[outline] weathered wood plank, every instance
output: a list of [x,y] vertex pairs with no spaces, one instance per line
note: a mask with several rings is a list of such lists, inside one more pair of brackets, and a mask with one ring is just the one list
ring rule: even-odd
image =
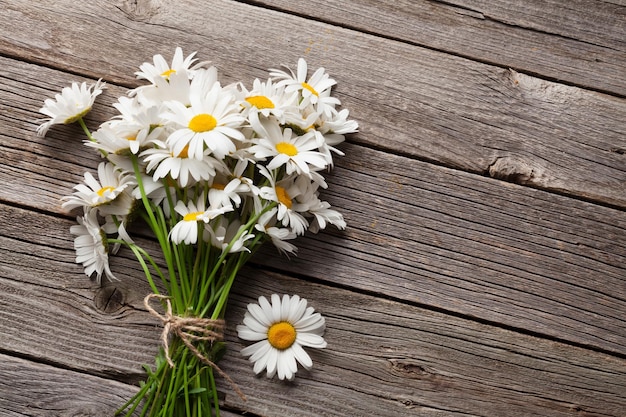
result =
[[101,417],[111,417],[117,408],[127,400],[128,396],[137,390],[135,387],[115,381],[90,375],[57,368],[49,365],[34,362],[6,355],[0,354],[0,412],[4,417],[34,417],[38,416],[45,417],[53,416],[60,417],[80,416]]
[[[134,85],[133,74],[139,62],[158,52],[169,56],[174,45],[181,45],[188,51],[201,49],[201,56],[214,60],[228,81],[267,76],[265,69],[281,63],[295,63],[296,56],[307,55],[312,66],[324,65],[340,81],[336,93],[360,123],[361,131],[352,141],[456,168],[626,208],[626,140],[623,134],[623,122],[626,118],[626,100],[546,81],[516,72],[431,50],[231,1],[214,1],[210,10],[210,24],[206,24],[207,16],[192,3],[144,3],[142,10],[127,3],[92,2],[77,5],[66,0],[54,0],[46,9],[30,3],[10,1],[0,19],[0,52],[91,76]],[[20,20],[29,36],[22,38],[10,29],[15,20]],[[11,83],[26,76],[22,71],[6,71]],[[233,30],[231,24],[244,14],[247,22]],[[261,45],[250,43],[248,39],[264,39]],[[41,84],[40,75],[28,84]],[[211,45],[204,54],[201,45]],[[146,52],[137,53],[137,44]],[[105,46],[116,44],[115,51]]]
[[[347,157],[339,159],[327,197],[348,217],[350,229],[337,238],[325,233],[322,239],[311,237],[301,242],[302,254],[296,262],[288,263],[268,250],[269,255],[258,260],[285,271],[304,272],[309,276],[432,306],[602,349],[626,354],[625,301],[626,213],[415,161],[352,145],[346,145]],[[0,155],[7,163],[0,166],[0,199],[15,204],[60,214],[59,198],[70,193],[74,184],[81,181],[84,170],[95,170],[99,158],[95,152],[76,144],[82,133],[74,128],[55,128],[46,139],[35,138],[32,107],[7,104],[11,111],[1,113],[5,120]],[[19,62],[16,67],[51,75],[47,79],[54,85],[59,74]],[[98,106],[91,118],[102,120],[112,114],[111,109]],[[102,98],[105,104],[123,91],[112,85]],[[12,92],[4,103],[19,102],[18,88],[7,83]],[[50,87],[44,84],[37,91]]]
[[[617,416],[626,406],[623,392],[626,387],[626,360],[568,345],[525,335],[406,304],[373,297],[247,267],[238,279],[228,306],[226,337],[230,348],[221,365],[249,397],[245,403],[221,380],[226,407],[265,416],[410,415],[481,415],[485,416],[530,415],[573,416],[583,411],[590,415]],[[62,380],[71,372],[78,372],[85,377],[54,385],[50,398],[34,403],[45,409],[90,407],[101,402],[110,408],[124,397],[122,385],[104,380],[104,386],[114,386],[109,395],[81,400],[77,383],[90,387],[97,375],[123,381],[138,380],[141,362],[151,362],[161,330],[144,310],[141,301],[147,287],[130,259],[118,257],[113,267],[123,280],[113,284],[121,295],[111,300],[107,312],[91,299],[99,293],[71,263],[71,253],[54,238],[47,238],[41,233],[28,242],[17,239],[2,230],[0,253],[0,335],[0,350],[6,355],[17,354],[68,370],[52,369],[47,378],[37,378],[43,365],[31,364],[24,367],[25,382],[0,386],[0,398],[16,399],[18,412],[27,408],[31,392],[49,392],[51,381]],[[236,352],[244,345],[235,337],[234,326],[242,320],[246,304],[259,296],[273,293],[299,293],[327,318],[328,349],[310,352],[316,364],[311,372],[299,372],[296,382],[289,384],[254,376],[248,362]],[[55,233],[70,221],[32,212],[33,223],[47,226],[44,230]],[[0,372],[13,382],[23,362],[10,357]],[[46,271],[37,269],[47,257],[57,259],[57,263],[48,262]],[[60,248],[51,252],[49,241]]]
[[[494,0],[472,1],[457,0],[431,1],[398,0],[391,2],[368,0],[349,0],[338,3],[331,0],[300,1],[278,0],[243,0],[250,3],[304,16],[350,28],[435,49],[550,79],[619,95],[626,96],[624,77],[626,73],[626,5],[604,1],[585,0],[562,2]],[[311,42],[312,49],[318,46],[315,42]]]
[[[115,411],[138,390],[135,386],[104,378],[60,368],[7,355],[0,354],[0,400],[0,411],[4,417],[112,417]],[[225,417],[241,417],[241,415],[221,409],[221,415]],[[139,411],[133,415],[139,416]]]

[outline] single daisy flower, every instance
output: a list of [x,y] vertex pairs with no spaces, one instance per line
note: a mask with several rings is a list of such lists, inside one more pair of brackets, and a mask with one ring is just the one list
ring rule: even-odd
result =
[[348,120],[349,113],[349,109],[342,109],[341,111],[335,112],[329,117],[323,115],[311,126],[315,134],[319,144],[319,151],[326,156],[332,167],[332,158],[331,151],[341,156],[345,153],[334,147],[345,141],[345,135],[358,132],[358,123],[353,120]]
[[201,193],[196,202],[190,201],[186,204],[182,201],[178,201],[174,209],[182,218],[170,231],[169,236],[172,242],[178,244],[182,242],[186,244],[193,244],[197,243],[198,235],[199,222],[208,222],[218,216],[232,210],[232,206],[220,207],[218,210],[211,207],[206,208],[206,201],[205,194]]
[[261,187],[259,196],[263,199],[278,203],[277,218],[285,227],[290,227],[292,231],[298,235],[303,235],[310,224],[301,213],[307,212],[307,203],[302,203],[297,198],[307,189],[301,189],[301,185],[295,181],[297,177],[291,176],[283,179],[277,182],[272,174],[264,166],[259,166],[259,172],[270,181],[270,185]]
[[214,207],[218,207],[231,205],[234,203],[235,207],[240,207],[242,200],[240,193],[245,193],[249,191],[249,187],[238,178],[234,178],[225,184],[220,182],[216,178],[210,186],[208,196],[210,205]]
[[92,134],[93,141],[89,140],[84,142],[86,146],[102,150],[108,154],[124,155],[130,153],[136,154],[159,137],[161,129],[156,129],[151,131],[148,129],[142,129],[140,125],[125,123],[116,123],[104,122],[99,129]]
[[243,325],[237,325],[237,331],[240,339],[257,342],[241,350],[242,356],[249,356],[249,361],[254,364],[253,369],[256,375],[266,369],[268,379],[278,375],[279,379],[293,380],[297,371],[297,362],[306,369],[310,370],[313,364],[311,358],[302,347],[324,348],[328,345],[322,337],[325,329],[325,319],[311,307],[307,307],[307,300],[295,295],[291,297],[285,295],[281,298],[275,293],[271,297],[271,303],[263,296],[259,297],[258,304],[249,304],[243,320]]
[[191,183],[191,177],[196,182],[202,180],[208,181],[216,175],[216,168],[220,167],[223,163],[208,155],[207,150],[201,159],[190,158],[188,154],[188,147],[183,148],[179,153],[175,153],[172,144],[155,141],[156,147],[142,152],[141,156],[146,164],[146,172],[152,173],[154,180],[157,181],[162,178],[170,177],[178,182],[184,188]]
[[85,81],[80,85],[77,83],[72,83],[71,87],[67,87],[63,88],[61,94],[56,94],[54,100],[50,99],[45,99],[43,107],[38,111],[50,117],[48,119],[41,119],[46,121],[37,128],[37,136],[44,137],[50,127],[55,124],[69,124],[77,121],[86,115],[91,109],[96,97],[102,93],[105,83],[100,80],[88,87]]
[[96,210],[90,210],[88,209],[82,217],[77,217],[78,225],[74,225],[70,227],[70,233],[76,236],[74,243],[74,247],[76,251],[76,263],[81,263],[84,267],[84,271],[87,276],[91,276],[96,273],[97,282],[100,283],[103,272],[109,280],[117,279],[113,274],[110,269],[108,257],[108,245],[106,235],[104,231],[99,224]]
[[215,224],[209,223],[205,226],[206,236],[205,240],[210,241],[213,246],[225,252],[228,248],[228,253],[233,253],[245,251],[250,253],[250,249],[246,245],[247,240],[254,239],[255,235],[245,230],[245,225],[241,225],[240,221],[236,219],[230,222],[223,217]]
[[267,212],[263,213],[258,220],[255,229],[264,233],[268,236],[273,244],[279,252],[285,254],[286,256],[297,252],[297,247],[286,240],[296,239],[297,235],[287,228],[281,227],[276,227],[277,220],[276,217],[277,208],[273,208]]
[[181,47],[176,47],[174,56],[170,65],[160,53],[153,56],[153,63],[146,62],[140,65],[140,71],[135,73],[138,79],[145,79],[154,84],[156,79],[162,79],[169,80],[170,76],[182,70],[189,71],[193,63],[198,60],[194,58],[197,52],[192,53],[183,59],[183,53]]
[[310,180],[306,177],[300,176],[295,181],[301,193],[295,199],[305,207],[306,211],[305,215],[312,216],[313,220],[310,223],[308,230],[316,234],[320,230],[325,228],[327,224],[332,224],[340,230],[344,230],[347,226],[342,214],[337,211],[330,208],[331,206],[328,202],[320,200],[318,191],[320,184],[314,180]]
[[144,85],[140,86],[128,93],[132,97],[137,97],[138,102],[145,106],[157,106],[169,101],[178,101],[187,107],[189,104],[190,84],[191,74],[182,68],[181,70],[171,74],[168,79],[161,77],[155,77],[154,84]]
[[326,168],[328,162],[325,156],[317,150],[319,146],[314,132],[307,132],[302,136],[298,136],[289,128],[282,128],[276,119],[272,118],[261,120],[252,113],[250,120],[252,127],[260,137],[252,141],[256,144],[249,148],[249,152],[253,154],[257,159],[264,160],[271,156],[271,160],[267,165],[268,170],[273,170],[285,165],[287,175],[294,173],[308,175],[311,170]]
[[307,79],[308,71],[308,67],[306,62],[302,57],[298,61],[297,71],[295,75],[291,69],[289,73],[276,69],[270,70],[270,76],[280,80],[277,84],[279,86],[285,86],[285,92],[299,91],[302,97],[300,107],[303,108],[309,105],[309,103],[314,105],[319,112],[326,114],[331,114],[340,102],[337,98],[331,96],[331,89],[336,83],[335,79],[330,78],[323,67],[319,68]]
[[272,115],[278,119],[280,123],[288,123],[294,120],[298,120],[299,115],[298,104],[298,92],[293,92],[288,94],[284,92],[284,87],[279,87],[270,79],[265,82],[255,79],[253,83],[253,88],[249,92],[242,84],[242,95],[241,104],[245,109],[244,116],[253,113],[261,114],[264,118]]
[[130,204],[132,204],[132,197],[129,192],[124,192],[134,184],[134,177],[124,172],[110,162],[101,162],[98,167],[98,180],[96,180],[92,174],[87,171],[84,175],[84,184],[79,184],[74,187],[76,191],[70,196],[64,197],[62,207],[68,211],[77,207],[92,208],[98,208],[101,215],[110,215],[114,214],[123,215],[127,213]]
[[206,145],[217,159],[223,159],[226,155],[235,152],[237,148],[233,140],[244,141],[244,136],[239,129],[244,120],[239,112],[240,107],[236,105],[232,91],[228,89],[223,89],[218,83],[214,83],[208,93],[193,87],[200,77],[196,77],[192,82],[192,86],[190,94],[190,107],[185,106],[182,102],[172,101],[166,103],[170,111],[163,116],[181,127],[169,135],[167,141],[172,147],[175,154],[179,154],[187,145],[189,158],[202,159]]

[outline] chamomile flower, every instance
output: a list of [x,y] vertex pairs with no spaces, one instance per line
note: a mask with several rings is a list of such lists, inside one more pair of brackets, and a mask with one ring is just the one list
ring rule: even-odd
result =
[[312,217],[314,219],[310,222],[309,229],[311,232],[316,233],[320,230],[325,228],[327,224],[332,224],[340,230],[346,229],[346,223],[342,215],[338,211],[331,209],[331,205],[327,202],[320,200],[318,190],[320,184],[314,180],[312,181],[305,177],[301,176],[296,178],[295,182],[301,193],[297,196],[296,200],[306,207],[306,211],[305,215]]
[[101,162],[98,167],[98,180],[96,180],[92,174],[87,171],[84,175],[84,184],[79,184],[74,187],[76,191],[70,196],[64,197],[62,207],[69,210],[77,207],[92,208],[97,207],[102,215],[112,215],[114,214],[123,215],[127,213],[132,202],[132,197],[130,194],[130,188],[134,183],[134,178],[121,170],[111,163],[107,162]]
[[297,252],[297,247],[286,241],[294,239],[298,236],[288,228],[280,227],[276,227],[276,215],[277,209],[273,208],[267,212],[263,213],[255,225],[255,229],[266,234],[277,249],[280,252],[286,255]]
[[283,295],[282,300],[278,294],[272,294],[271,303],[263,296],[259,297],[258,304],[249,304],[243,320],[243,324],[236,327],[240,339],[257,342],[241,350],[242,356],[249,356],[249,361],[254,364],[253,369],[257,375],[265,369],[267,377],[271,378],[277,375],[279,379],[293,380],[298,369],[296,361],[305,369],[310,370],[313,364],[310,356],[302,347],[325,348],[327,344],[323,337],[325,329],[325,319],[311,307],[307,307],[307,299],[302,299],[297,295],[291,296]]
[[315,134],[320,146],[319,151],[326,156],[332,166],[332,152],[342,156],[345,154],[334,147],[345,141],[345,134],[354,133],[358,131],[358,123],[353,120],[348,120],[349,114],[349,109],[342,109],[341,111],[333,113],[330,118],[323,115],[313,124]]
[[[190,95],[190,107],[187,107],[180,102],[174,101],[167,102],[170,112],[163,116],[180,127],[168,136],[167,142],[172,145],[175,154],[179,154],[188,145],[188,154],[190,158],[202,159],[206,145],[217,159],[222,159],[227,155],[237,150],[236,146],[233,140],[242,141],[245,135],[238,129],[244,120],[234,99],[234,95],[231,90],[223,88],[216,82],[207,93],[192,88]],[[191,86],[199,79],[195,78]]]
[[38,136],[44,137],[50,127],[55,124],[68,124],[76,122],[87,114],[91,109],[96,97],[102,93],[105,83],[99,80],[96,83],[88,87],[86,81],[79,85],[78,83],[72,83],[71,87],[67,87],[63,88],[61,94],[56,94],[54,99],[45,99],[43,107],[38,111],[50,117],[38,127],[37,132]]
[[307,80],[308,70],[308,65],[304,59],[300,57],[297,67],[297,71],[295,74],[289,69],[290,73],[280,70],[275,69],[270,71],[270,75],[281,81],[276,84],[279,86],[285,86],[285,92],[299,91],[302,97],[300,107],[304,108],[310,104],[313,104],[319,112],[330,115],[335,109],[340,102],[337,98],[331,96],[331,88],[336,84],[335,80],[329,77],[324,68],[318,68]]
[[239,207],[242,201],[240,193],[246,193],[250,188],[238,178],[234,178],[226,184],[214,180],[210,187],[208,196],[210,205],[216,207],[232,205],[234,202],[235,207]]
[[74,225],[70,227],[70,233],[76,236],[74,243],[74,247],[76,251],[76,263],[81,263],[84,267],[84,271],[87,276],[92,276],[95,272],[97,281],[100,284],[103,272],[109,280],[117,279],[113,274],[110,269],[108,257],[108,245],[105,232],[101,227],[98,221],[96,210],[90,210],[88,209],[82,217],[77,217],[78,225]]
[[276,119],[272,118],[260,120],[253,114],[250,118],[251,125],[260,137],[254,140],[255,144],[248,149],[257,159],[264,160],[269,157],[273,159],[266,165],[270,171],[285,165],[287,175],[294,173],[308,175],[311,169],[323,169],[328,163],[324,155],[317,151],[319,145],[313,132],[306,133],[302,136],[298,136],[289,128],[282,128]]
[[210,223],[205,226],[205,230],[208,236],[207,236],[213,246],[220,249],[224,252],[228,249],[228,253],[233,253],[245,251],[250,253],[250,249],[244,244],[249,240],[255,238],[254,234],[248,232],[238,219],[229,222],[228,220],[223,217],[218,222]]
[[255,79],[253,83],[253,88],[249,91],[242,85],[243,98],[240,103],[245,109],[244,116],[253,113],[261,114],[264,118],[272,115],[278,119],[280,123],[287,124],[299,119],[300,115],[298,109],[298,92],[293,92],[288,94],[284,92],[284,87],[279,87],[270,79],[265,82]]
[[177,244],[183,242],[186,244],[193,244],[197,243],[198,235],[199,222],[208,222],[218,216],[232,210],[232,207],[220,207],[218,210],[211,207],[206,208],[206,199],[203,192],[195,202],[190,200],[186,205],[183,201],[178,201],[174,209],[182,218],[172,229],[169,234],[171,241]]
[[259,194],[261,198],[278,203],[277,218],[285,227],[289,226],[296,235],[303,235],[310,224],[301,213],[306,212],[308,206],[299,202],[296,198],[302,194],[305,190],[301,189],[301,185],[296,182],[296,177],[293,176],[287,177],[277,182],[272,174],[265,168],[265,167],[260,166],[258,171],[270,181],[270,185],[261,187]]
[[157,129],[151,131],[147,129],[143,129],[138,125],[134,125],[126,123],[103,123],[99,129],[92,134],[94,141],[85,141],[85,145],[91,147],[102,150],[109,154],[115,154],[119,155],[129,153],[137,154],[143,148],[158,138],[161,130]]
[[153,106],[161,104],[168,101],[177,101],[186,106],[190,104],[189,100],[191,75],[184,69],[171,74],[168,79],[161,77],[155,77],[154,84],[139,86],[128,94],[133,97],[137,97],[138,102],[145,106]]
[[153,63],[146,62],[140,65],[140,71],[135,73],[138,79],[145,79],[154,84],[156,79],[162,79],[169,80],[170,76],[182,70],[189,71],[192,64],[198,60],[194,58],[197,52],[192,53],[183,59],[183,53],[181,48],[177,46],[171,64],[168,64],[164,57],[160,54],[153,55]]
[[216,167],[220,166],[221,162],[208,155],[207,150],[201,159],[190,158],[187,151],[187,147],[183,148],[179,153],[175,153],[172,144],[155,141],[155,148],[144,151],[141,155],[146,163],[146,172],[151,173],[155,181],[168,176],[175,180],[178,180],[181,186],[185,187],[191,182],[191,178],[196,181],[204,180],[207,181],[216,175]]

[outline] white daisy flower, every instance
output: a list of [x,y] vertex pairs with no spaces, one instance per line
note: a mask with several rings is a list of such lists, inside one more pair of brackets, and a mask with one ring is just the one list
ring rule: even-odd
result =
[[170,75],[168,79],[161,77],[156,77],[153,84],[140,86],[129,92],[129,95],[137,97],[138,102],[145,106],[157,106],[168,101],[178,101],[187,106],[190,104],[189,99],[191,75],[185,70],[180,70]]
[[[219,222],[206,224],[205,230],[208,235],[206,240],[210,240],[211,244],[224,252],[230,247],[228,253],[233,253],[245,251],[250,252],[249,248],[245,246],[246,241],[253,239],[255,235],[244,230],[245,225],[241,225],[240,221],[236,219],[230,222],[222,216]],[[234,242],[233,239],[239,235],[239,236]]]
[[135,73],[138,79],[145,79],[154,84],[156,79],[162,79],[169,80],[171,75],[180,71],[189,71],[192,64],[198,60],[194,58],[197,52],[192,53],[183,59],[183,53],[181,47],[176,47],[171,66],[160,53],[153,56],[153,63],[146,62],[140,65],[140,71]]
[[293,92],[288,94],[284,92],[284,87],[279,87],[270,79],[265,82],[255,79],[253,83],[253,88],[249,92],[243,85],[241,85],[243,97],[240,104],[245,108],[244,117],[253,112],[259,114],[265,117],[272,115],[276,117],[280,123],[286,124],[299,119],[300,115],[298,108],[298,92]]
[[285,92],[299,91],[303,99],[300,104],[301,108],[307,107],[309,103],[313,104],[319,112],[330,115],[334,110],[336,105],[341,104],[337,98],[331,96],[331,89],[336,83],[335,79],[330,78],[323,67],[317,69],[307,80],[308,68],[306,61],[302,58],[298,59],[297,73],[294,74],[290,69],[288,73],[284,71],[275,69],[270,70],[270,76],[275,77],[280,80],[277,85],[286,87]]
[[285,240],[290,240],[295,239],[297,235],[287,228],[282,228],[276,227],[276,215],[277,209],[273,208],[267,212],[262,214],[255,225],[255,229],[264,233],[269,237],[271,241],[278,250],[280,252],[288,256],[288,254],[297,252],[297,247]]
[[238,178],[234,178],[226,184],[221,183],[216,180],[213,182],[209,190],[208,198],[211,206],[218,207],[232,205],[233,202],[236,207],[240,207],[242,200],[240,193],[245,193],[249,191],[249,187]]
[[252,140],[256,144],[249,148],[249,152],[253,154],[256,159],[264,160],[271,156],[271,160],[267,165],[268,170],[273,170],[285,165],[287,175],[295,173],[308,175],[311,169],[322,169],[328,165],[326,157],[317,150],[319,146],[314,132],[309,132],[299,137],[289,128],[282,128],[275,118],[259,120],[256,114],[251,114],[250,121],[259,138]]
[[175,154],[179,154],[185,146],[189,146],[188,154],[190,158],[202,159],[206,145],[218,159],[222,159],[227,155],[237,150],[233,140],[244,141],[244,135],[238,129],[244,120],[239,111],[240,107],[236,105],[232,91],[223,88],[216,82],[207,93],[200,88],[194,88],[194,84],[201,77],[196,77],[192,82],[192,86],[190,94],[190,107],[185,106],[182,102],[172,101],[166,103],[170,111],[164,117],[182,127],[176,130],[168,137],[167,142],[172,145]]
[[327,202],[320,200],[318,189],[320,185],[318,182],[309,180],[305,177],[301,176],[295,179],[298,189],[302,192],[295,198],[302,206],[306,207],[306,211],[305,215],[312,216],[313,220],[310,222],[309,229],[311,232],[316,233],[320,230],[325,228],[327,224],[334,224],[339,230],[344,230],[347,226],[342,214],[335,210],[331,209],[331,205]]
[[218,216],[232,210],[232,206],[222,207],[215,209],[211,207],[206,208],[206,199],[203,192],[196,201],[190,201],[186,204],[182,201],[178,201],[174,209],[182,218],[172,229],[169,234],[171,241],[177,244],[183,242],[186,244],[193,244],[197,243],[198,235],[198,222],[208,222]]
[[196,181],[204,180],[207,181],[216,175],[216,168],[222,166],[221,162],[212,157],[205,151],[202,159],[190,158],[188,154],[188,147],[184,147],[180,152],[176,154],[171,143],[170,144],[154,141],[156,147],[142,152],[141,156],[146,164],[146,172],[151,172],[155,181],[168,176],[178,181],[182,187],[186,187],[190,182],[191,177]]
[[100,284],[103,272],[109,280],[117,279],[113,274],[110,269],[108,258],[108,245],[105,232],[99,225],[96,210],[87,210],[83,216],[77,218],[78,225],[74,225],[70,227],[70,233],[76,236],[74,243],[74,247],[76,251],[76,263],[83,264],[85,275],[90,276],[95,272],[97,281]]
[[307,208],[307,204],[303,204],[295,199],[299,196],[306,190],[301,189],[299,184],[295,181],[296,177],[292,176],[283,179],[277,182],[273,176],[265,167],[259,166],[259,172],[270,181],[270,186],[261,187],[259,196],[266,200],[273,201],[278,203],[277,218],[284,226],[288,226],[298,235],[303,235],[310,224],[301,213],[306,212]]
[[253,370],[257,374],[266,369],[268,378],[272,378],[277,374],[279,379],[293,380],[297,371],[297,362],[306,369],[310,370],[313,364],[309,355],[304,351],[303,347],[324,348],[328,345],[322,337],[325,329],[325,319],[311,307],[307,307],[307,300],[295,295],[291,297],[285,295],[281,298],[274,293],[271,297],[271,305],[264,296],[258,297],[259,304],[249,304],[243,320],[243,325],[237,325],[238,336],[242,339],[257,342],[241,350],[242,356],[249,356],[249,361],[254,363]]
[[50,127],[55,124],[68,124],[76,122],[84,116],[90,111],[97,96],[100,95],[106,84],[99,79],[96,83],[88,87],[85,81],[80,85],[77,83],[72,83],[71,87],[67,87],[63,88],[61,94],[56,94],[54,100],[50,99],[45,99],[43,107],[38,111],[50,117],[47,120],[37,128],[37,133],[39,137],[44,137]]
[[314,131],[319,144],[319,150],[327,159],[332,166],[332,152],[342,156],[345,154],[341,151],[334,147],[345,141],[345,134],[354,133],[358,132],[358,123],[353,120],[348,120],[349,113],[349,109],[342,109],[341,111],[333,113],[330,118],[323,115],[312,125],[312,130]]
[[91,208],[97,207],[103,216],[116,214],[123,215],[127,213],[132,202],[132,196],[126,190],[130,191],[130,186],[134,185],[134,177],[126,173],[119,169],[113,164],[109,162],[101,162],[98,167],[98,180],[96,180],[92,174],[87,171],[84,175],[84,184],[79,184],[74,187],[76,191],[70,196],[64,197],[62,207],[68,210],[78,207]]
[[92,134],[94,141],[89,140],[84,142],[86,146],[102,150],[108,154],[124,155],[130,153],[137,154],[141,149],[146,147],[159,137],[160,133],[160,129],[151,130],[147,129],[142,129],[141,126],[125,123],[110,123],[104,122],[99,129]]

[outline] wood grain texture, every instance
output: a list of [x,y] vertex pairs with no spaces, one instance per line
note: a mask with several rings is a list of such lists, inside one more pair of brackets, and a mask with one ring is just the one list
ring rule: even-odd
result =
[[[338,160],[336,170],[329,179],[331,186],[325,197],[346,215],[350,227],[345,233],[311,236],[299,242],[301,253],[293,262],[286,262],[269,247],[257,260],[264,265],[365,291],[375,291],[392,297],[490,321],[626,355],[626,263],[626,213],[527,188],[444,168],[347,143],[343,148],[348,155]],[[0,145],[0,156],[9,163],[0,166],[0,179],[6,184],[0,191],[0,198],[12,204],[65,215],[60,209],[59,198],[70,193],[85,171],[94,172],[99,158],[96,152],[76,144],[82,134],[77,127],[54,127],[46,139],[36,138],[33,108],[15,106],[6,123],[8,134]],[[112,109],[106,106],[124,90],[112,84],[91,116],[90,124],[112,116]],[[19,64],[28,70],[20,73],[46,74],[45,79],[63,85],[59,74],[36,66]],[[25,232],[18,220],[16,235]]]
[[[201,4],[193,0],[37,1],[0,0],[0,337],[0,416],[105,416],[133,394],[144,375],[140,364],[153,362],[162,328],[145,310],[142,299],[150,290],[136,261],[125,248],[111,260],[113,272],[122,280],[97,285],[75,264],[69,228],[75,215],[61,210],[59,198],[70,193],[86,170],[94,172],[101,157],[79,143],[85,136],[77,126],[54,126],[45,139],[35,137],[41,103],[71,82],[104,78],[109,86],[86,121],[93,128],[114,114],[110,104],[138,82],[132,73],[156,52],[170,57],[176,45],[214,62],[224,83],[267,77],[267,68],[306,57],[311,67],[324,66],[339,82],[335,92],[361,126],[361,132],[348,138],[322,197],[345,215],[349,228],[299,238],[299,254],[288,261],[268,245],[239,275],[228,304],[226,338],[229,350],[220,365],[248,395],[244,403],[224,380],[218,380],[226,417],[395,416],[625,416],[626,404],[626,117],[626,26],[623,0],[551,2],[537,0],[353,1],[212,0]],[[326,317],[328,349],[309,351],[316,366],[288,383],[253,375],[251,364],[238,353],[246,344],[235,335],[248,303],[271,293],[299,294]],[[154,254],[158,248],[140,223],[132,228],[138,243]]]
[[[354,142],[455,168],[626,208],[626,143],[623,126],[626,115],[626,100],[548,81],[522,73],[419,47],[231,1],[212,1],[210,25],[193,2],[144,2],[141,10],[126,3],[95,2],[78,6],[68,1],[56,0],[44,8],[28,3],[8,2],[7,12],[0,19],[0,28],[10,28],[10,22],[19,19],[30,34],[26,39],[18,39],[9,32],[0,33],[0,52],[54,67],[69,67],[84,75],[134,85],[133,74],[139,62],[158,52],[170,56],[174,45],[181,45],[188,51],[199,50],[202,56],[215,62],[227,81],[243,80],[266,76],[265,69],[283,63],[295,65],[295,57],[306,55],[312,66],[324,65],[339,82],[336,93],[360,123],[361,132],[350,139]],[[231,23],[246,15],[246,24],[233,28]],[[103,55],[99,51],[112,43],[117,47]],[[265,40],[260,44],[249,41],[257,38]],[[137,52],[137,44],[142,46],[143,56]],[[109,24],[100,26],[99,19],[105,19]],[[282,35],[276,37],[276,28],[281,28]]]
[[[626,404],[621,394],[626,387],[626,361],[611,356],[486,325],[402,303],[385,300],[248,267],[239,276],[229,301],[226,336],[230,350],[220,365],[244,391],[249,400],[245,403],[221,380],[226,408],[264,416],[312,416],[481,415],[485,416],[536,415],[573,416],[584,410],[588,415],[617,416]],[[110,409],[124,398],[124,387],[115,381],[137,381],[141,376],[139,363],[150,363],[157,347],[160,328],[142,307],[141,300],[147,289],[131,258],[119,257],[113,264],[114,272],[121,273],[122,283],[112,283],[121,293],[118,309],[98,309],[91,297],[98,292],[80,272],[64,273],[76,269],[67,250],[49,253],[59,264],[48,263],[48,274],[27,268],[44,252],[48,253],[54,237],[41,236],[23,243],[3,231],[0,259],[0,284],[4,295],[0,300],[0,349],[5,355],[16,354],[30,358],[29,362],[10,357],[0,369],[0,374],[13,381],[19,370],[24,379],[18,384],[0,385],[0,406],[30,415],[24,411],[28,405],[44,410],[65,410],[60,415],[81,415],[76,410],[89,410],[101,403]],[[299,294],[326,317],[328,349],[310,352],[316,365],[311,372],[301,371],[293,384],[254,376],[249,363],[237,353],[243,345],[234,332],[235,325],[241,322],[246,304],[273,292]],[[34,226],[48,224],[50,230],[62,230],[62,224],[70,221],[42,214],[32,214]],[[90,392],[93,383],[107,377],[102,385],[114,387],[111,391],[92,398],[78,397],[79,386]],[[51,396],[33,402],[29,395],[48,386],[38,378],[51,364],[55,367],[43,378],[55,387]],[[75,378],[67,377],[76,372],[81,373]],[[12,257],[6,256],[10,246]],[[128,387],[129,396],[135,389]]]
[[[56,367],[12,356],[0,354],[0,393],[0,408],[3,417],[112,417],[117,409],[133,394],[137,391],[137,387],[112,380]],[[222,417],[240,417],[242,415],[225,410],[221,410]],[[134,416],[140,416],[137,411]]]
[[0,354],[0,393],[0,408],[4,417],[87,417],[111,417],[119,406],[125,402],[127,397],[137,390],[135,387],[108,379],[61,369],[48,365],[14,357]]
[[[422,46],[516,70],[563,82],[622,96],[626,96],[626,84],[623,77],[626,72],[626,5],[613,2],[586,0],[562,2],[494,0],[474,1],[453,0],[439,1],[424,1],[402,0],[390,2],[371,0],[349,0],[338,3],[331,0],[297,1],[280,0],[243,0],[250,3],[300,15],[311,16],[319,20],[365,32]],[[312,41],[311,48],[318,46]]]

